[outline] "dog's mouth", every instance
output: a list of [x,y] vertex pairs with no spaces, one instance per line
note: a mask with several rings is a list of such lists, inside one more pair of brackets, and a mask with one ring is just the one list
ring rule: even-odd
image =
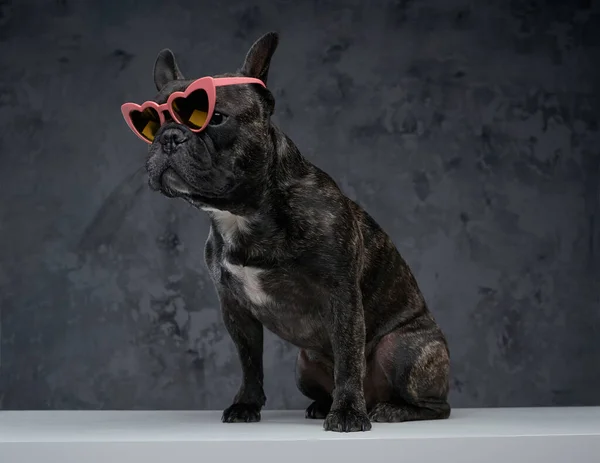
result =
[[229,175],[220,176],[216,179],[209,180],[208,176],[205,181],[212,186],[206,189],[190,185],[184,178],[175,168],[168,166],[162,173],[155,184],[162,194],[170,198],[182,197],[188,200],[194,200],[199,201],[213,199],[221,199],[226,196],[234,190],[234,183]]
[[176,171],[172,167],[168,167],[160,176],[160,182],[161,188],[165,194],[170,196],[183,195],[190,195],[195,192]]

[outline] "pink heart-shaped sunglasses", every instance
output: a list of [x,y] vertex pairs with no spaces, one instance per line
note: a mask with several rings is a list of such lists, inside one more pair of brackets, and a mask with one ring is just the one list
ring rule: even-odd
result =
[[244,84],[259,84],[265,87],[264,83],[259,79],[242,77],[225,77],[221,78],[203,77],[193,82],[183,91],[173,92],[168,98],[167,102],[159,105],[153,101],[148,101],[140,105],[133,103],[126,103],[121,106],[122,115],[130,128],[139,138],[148,143],[152,143],[156,134],[161,126],[166,122],[164,112],[168,112],[177,123],[187,126],[192,132],[199,132],[205,129],[213,116],[216,99],[216,87],[221,86]]

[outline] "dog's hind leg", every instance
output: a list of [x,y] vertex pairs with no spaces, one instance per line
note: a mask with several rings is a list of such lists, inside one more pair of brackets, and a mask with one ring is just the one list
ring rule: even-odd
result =
[[332,367],[328,365],[324,362],[315,354],[301,348],[297,358],[296,369],[296,380],[298,388],[304,395],[314,401],[306,410],[305,418],[314,419],[324,419],[329,412],[332,404],[333,376]]
[[372,369],[379,369],[379,377],[384,378],[388,389],[385,400],[373,404],[369,411],[369,419],[374,422],[395,422],[445,419],[450,416],[451,408],[447,401],[449,386],[449,355],[446,342],[440,330],[430,318],[424,317],[385,336],[379,343],[375,351]]

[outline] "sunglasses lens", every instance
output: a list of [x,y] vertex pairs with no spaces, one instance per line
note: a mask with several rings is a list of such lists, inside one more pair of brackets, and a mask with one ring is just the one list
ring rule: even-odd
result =
[[160,119],[157,111],[153,108],[147,108],[142,111],[132,111],[130,114],[131,120],[137,132],[149,141],[153,141],[156,133],[160,127]]
[[179,120],[182,123],[192,129],[199,129],[203,127],[206,121],[209,109],[209,100],[206,91],[200,89],[190,93],[186,98],[177,98],[173,101],[172,110]]

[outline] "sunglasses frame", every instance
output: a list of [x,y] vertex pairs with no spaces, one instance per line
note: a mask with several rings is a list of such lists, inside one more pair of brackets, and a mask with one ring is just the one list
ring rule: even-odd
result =
[[[131,102],[125,103],[121,106],[121,112],[128,126],[140,139],[149,144],[153,144],[153,140],[148,140],[136,129],[131,117],[131,113],[135,111],[142,112],[148,108],[152,108],[157,112],[161,127],[165,122],[165,117],[164,112],[168,112],[175,122],[185,126],[193,132],[198,133],[205,129],[213,116],[216,102],[216,87],[222,86],[246,84],[258,84],[266,88],[264,82],[259,79],[243,77],[232,77],[214,78],[209,76],[200,78],[192,82],[185,90],[173,92],[164,104],[159,104],[153,101],[147,101],[140,105]],[[195,129],[190,127],[182,122],[177,116],[172,106],[174,101],[179,98],[187,98],[189,95],[198,90],[205,90],[208,100],[208,110],[206,119],[202,127]]]

